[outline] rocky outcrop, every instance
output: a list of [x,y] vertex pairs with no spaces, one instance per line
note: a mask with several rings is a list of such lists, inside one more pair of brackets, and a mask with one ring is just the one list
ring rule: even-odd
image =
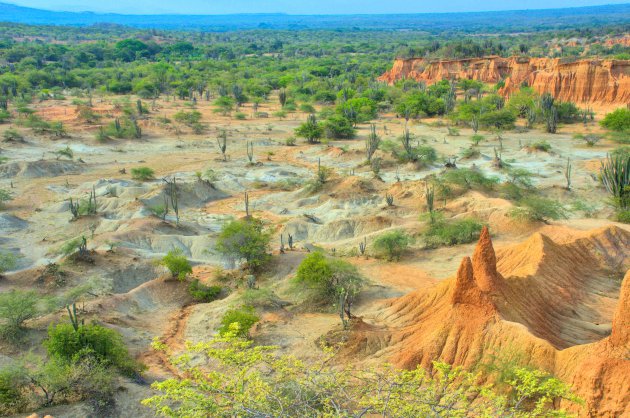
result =
[[618,104],[622,105],[630,102],[630,60],[609,60],[589,59],[570,61],[562,59],[488,56],[490,57],[450,60],[400,59],[395,61],[392,69],[381,76],[379,80],[390,84],[402,79],[413,79],[430,84],[446,79],[473,79],[488,83],[496,83],[503,80],[505,85],[498,91],[507,98],[524,84],[530,86],[538,93],[551,93],[557,100],[581,103]]
[[549,372],[571,385],[575,393],[585,401],[584,405],[566,403],[562,405],[581,416],[596,417],[630,416],[630,362],[627,357],[630,347],[630,270],[621,285],[610,277],[611,265],[627,270],[630,265],[630,231],[613,226],[589,232],[564,232],[553,238],[538,232],[522,243],[495,250],[488,230],[484,228],[472,257],[464,257],[455,277],[440,282],[431,288],[423,288],[387,302],[371,321],[357,321],[344,348],[349,358],[365,357],[373,360],[386,361],[403,368],[431,367],[433,361],[442,361],[467,368],[493,362],[497,355],[518,355],[522,363]]
[[630,350],[630,269],[626,274],[622,284],[618,305],[613,318],[611,335],[610,340],[611,344],[617,347],[622,347],[627,346]]

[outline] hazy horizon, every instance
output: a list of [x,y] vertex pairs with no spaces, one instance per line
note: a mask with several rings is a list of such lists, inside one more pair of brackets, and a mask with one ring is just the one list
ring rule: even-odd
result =
[[627,0],[610,0],[606,1],[588,0],[536,0],[528,1],[524,5],[522,0],[493,0],[485,2],[472,3],[467,0],[457,0],[439,4],[422,1],[411,4],[403,0],[393,0],[386,2],[371,0],[352,0],[340,2],[333,0],[322,0],[316,4],[297,2],[293,0],[270,0],[262,2],[258,0],[235,0],[228,2],[215,2],[209,3],[203,0],[183,0],[174,4],[173,2],[159,2],[148,0],[137,0],[131,5],[116,1],[105,3],[88,0],[66,0],[60,1],[38,0],[14,0],[2,2],[19,6],[56,11],[154,15],[163,14],[183,14],[204,15],[276,13],[303,15],[359,14],[442,13],[475,12],[566,8],[609,5],[628,4]]

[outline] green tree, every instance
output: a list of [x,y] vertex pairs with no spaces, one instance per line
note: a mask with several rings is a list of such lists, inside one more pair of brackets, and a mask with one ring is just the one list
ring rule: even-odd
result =
[[175,248],[167,253],[160,261],[159,264],[166,267],[170,272],[173,278],[182,281],[186,279],[187,275],[192,273],[192,267],[190,263],[180,248]]
[[0,293],[0,318],[3,322],[0,331],[5,338],[12,339],[17,338],[23,330],[24,322],[35,317],[38,312],[37,304],[40,298],[36,292],[32,291],[11,290],[11,291]]
[[270,238],[270,234],[264,230],[262,221],[252,218],[242,220],[235,220],[224,225],[218,237],[216,247],[217,251],[233,262],[237,262],[241,260],[245,260],[250,268],[256,270],[265,264],[269,259],[268,249]]
[[308,115],[307,121],[295,129],[295,135],[299,137],[305,138],[309,143],[317,143],[322,137],[324,133],[324,129],[321,125],[317,120],[315,114]]
[[388,260],[391,261],[395,259],[399,260],[409,244],[409,236],[402,231],[398,230],[385,233],[376,238],[373,245],[376,250],[386,255]]
[[[444,363],[434,362],[432,374],[420,367],[412,370],[401,370],[387,365],[372,368],[357,367],[348,361],[338,365],[331,362],[334,352],[310,362],[301,361],[292,356],[278,353],[277,347],[254,345],[252,341],[236,338],[239,327],[235,323],[231,330],[209,342],[193,345],[185,357],[179,357],[176,366],[181,377],[153,383],[152,388],[160,393],[142,402],[157,413],[169,416],[253,417],[282,415],[289,417],[339,418],[352,416],[423,417],[438,415],[448,417],[482,416],[531,418],[544,416],[569,417],[565,411],[555,409],[554,402],[562,398],[577,402],[568,385],[542,372],[522,368],[514,369],[514,376],[502,390],[508,395],[499,394],[492,386],[480,386],[478,375]],[[155,340],[153,347],[171,357],[165,344]]]
[[630,131],[630,109],[624,108],[619,108],[612,112],[605,115],[604,119],[599,123],[604,127],[611,130],[619,132]]
[[316,290],[318,297],[322,299],[332,306],[337,306],[342,323],[346,326],[348,320],[352,319],[351,310],[355,297],[363,286],[364,280],[353,265],[343,260],[337,259],[330,259],[320,252],[315,252],[308,254],[299,265],[296,276],[297,281],[311,286]]

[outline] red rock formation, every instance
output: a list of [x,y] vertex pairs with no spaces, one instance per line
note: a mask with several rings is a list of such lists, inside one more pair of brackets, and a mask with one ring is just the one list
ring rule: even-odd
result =
[[444,79],[473,79],[488,83],[495,83],[504,79],[505,85],[499,92],[505,96],[509,96],[520,88],[525,83],[539,93],[551,93],[557,100],[581,103],[620,104],[630,103],[630,60],[608,60],[588,59],[571,62],[561,59],[514,57],[506,58],[492,56],[488,57],[453,60],[396,59],[392,69],[381,76],[378,80],[392,84],[398,80],[409,78],[431,84]]
[[595,417],[613,417],[630,416],[630,301],[630,270],[626,275],[621,287],[610,277],[610,266],[620,263],[627,269],[630,264],[630,232],[616,227],[608,227],[589,233],[577,233],[559,238],[559,243],[539,232],[523,243],[495,251],[488,231],[484,228],[472,258],[464,257],[454,278],[440,282],[433,288],[421,289],[388,302],[370,324],[358,321],[349,337],[346,347],[348,357],[364,356],[368,359],[387,361],[404,368],[430,367],[434,360],[470,368],[492,361],[496,356],[518,354],[525,363],[551,373],[572,386],[574,392],[585,401],[585,405],[562,404],[582,416]]
[[617,347],[621,347],[626,346],[630,349],[630,269],[626,274],[622,284],[619,300],[612,324],[612,330],[610,340],[611,344]]

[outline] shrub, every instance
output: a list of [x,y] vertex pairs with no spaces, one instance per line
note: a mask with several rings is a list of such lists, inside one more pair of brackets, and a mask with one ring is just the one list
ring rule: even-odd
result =
[[449,246],[473,242],[478,239],[483,225],[478,221],[474,219],[460,219],[451,221],[439,220],[429,224],[428,228],[423,235],[425,242],[427,248],[437,248],[443,246]]
[[[557,399],[564,399],[568,402],[578,402],[567,384],[543,372],[512,366],[508,369],[509,381],[499,388],[481,384],[479,375],[445,363],[433,362],[431,374],[421,366],[412,370],[401,370],[394,367],[364,367],[347,362],[335,365],[327,355],[322,361],[296,361],[294,356],[281,353],[274,347],[255,345],[251,342],[231,337],[224,337],[190,347],[184,357],[200,359],[194,362],[170,362],[179,370],[175,378],[152,384],[158,394],[142,402],[158,414],[168,411],[170,415],[179,417],[200,415],[231,416],[236,410],[251,411],[245,416],[277,416],[281,410],[285,416],[300,417],[338,416],[427,417],[434,411],[445,411],[434,415],[451,417],[462,416],[469,417],[482,416],[532,418],[537,417],[562,417],[567,415],[566,411],[556,409]],[[218,365],[209,373],[206,364]],[[155,347],[163,351],[167,348],[157,343]]]
[[0,189],[0,209],[4,208],[5,202],[12,200],[12,196],[10,192],[4,189]]
[[10,128],[11,129],[7,129],[3,134],[3,137],[4,141],[10,142],[11,141],[22,141],[24,138],[22,134],[18,131],[14,129]]
[[3,321],[1,333],[4,338],[11,339],[17,339],[23,330],[23,325],[25,321],[35,317],[38,311],[37,304],[39,297],[35,291],[29,291],[11,290],[11,291],[0,293],[0,317]]
[[26,395],[25,390],[29,383],[27,371],[19,365],[15,364],[11,364],[0,369],[0,414],[7,415],[20,411],[29,403]]
[[546,140],[543,140],[532,143],[528,148],[532,150],[544,152],[548,152],[551,150],[551,146]]
[[14,269],[17,265],[17,256],[10,252],[4,252],[0,251],[0,275],[6,272]]
[[207,286],[200,283],[198,279],[194,279],[189,286],[188,290],[190,294],[196,301],[203,302],[210,302],[216,299],[220,294],[222,290],[221,286]]
[[324,129],[322,125],[318,122],[314,114],[311,114],[307,119],[307,121],[295,129],[295,135],[299,137],[305,138],[309,143],[316,143],[320,140],[324,133]]
[[498,183],[499,179],[495,177],[486,177],[484,173],[479,170],[466,168],[460,168],[458,169],[445,171],[441,176],[441,180],[445,183],[471,189],[474,187],[479,187],[489,189]]
[[262,222],[252,218],[233,221],[224,225],[218,238],[216,248],[218,252],[227,257],[233,262],[237,262],[244,259],[249,267],[255,270],[259,268],[267,262],[270,257],[267,253],[270,239],[270,235],[263,230]]
[[618,212],[616,217],[618,221],[623,223],[630,224],[630,210],[622,210]]
[[199,111],[192,111],[188,112],[184,111],[179,111],[173,115],[173,119],[180,123],[187,124],[185,125],[192,126],[197,124],[201,121],[202,115]]
[[137,168],[132,168],[131,171],[132,177],[134,180],[143,181],[147,181],[153,179],[155,174],[154,170],[148,167],[139,167]]
[[519,206],[510,212],[510,216],[519,219],[546,222],[550,220],[566,219],[568,212],[563,205],[556,201],[538,196],[527,196],[519,201]]
[[50,357],[56,357],[70,361],[78,354],[87,349],[91,350],[98,359],[104,364],[113,366],[125,374],[130,376],[140,372],[143,367],[131,357],[120,334],[114,330],[95,324],[78,325],[76,330],[71,323],[61,323],[56,325],[51,325],[48,330],[48,337],[43,343]]
[[235,119],[240,120],[245,120],[246,118],[246,114],[241,112],[236,112],[234,115]]
[[296,276],[296,281],[310,285],[316,291],[317,297],[321,299],[330,305],[337,305],[342,322],[346,324],[345,316],[351,317],[350,311],[354,299],[363,285],[364,280],[353,265],[343,260],[337,259],[330,259],[320,252],[314,252],[307,255],[299,265]]
[[489,127],[493,127],[499,129],[512,129],[516,121],[516,117],[514,113],[507,109],[502,109],[500,110],[491,111],[480,114],[482,115],[479,118],[479,122],[482,126]]
[[353,126],[351,121],[345,117],[340,115],[333,115],[325,121],[324,126],[326,137],[336,139],[350,139],[354,137],[356,132],[355,128]]
[[606,115],[600,123],[603,127],[617,132],[630,131],[630,109],[620,108]]
[[486,138],[482,135],[478,134],[474,134],[471,138],[472,143],[473,141],[474,146],[478,146],[480,142],[484,140]]
[[388,232],[376,238],[373,245],[376,250],[381,253],[384,253],[389,261],[396,259],[398,261],[407,248],[410,240],[408,235],[404,232],[399,230]]
[[237,309],[231,309],[225,312],[225,313],[221,319],[221,325],[218,330],[220,335],[224,336],[234,331],[233,324],[238,324],[238,328],[236,331],[236,336],[243,338],[249,338],[249,332],[254,324],[259,321],[259,317],[255,313],[253,306],[243,306]]
[[166,267],[170,271],[172,278],[176,278],[181,281],[185,280],[186,276],[192,272],[192,267],[180,248],[177,248],[170,251],[160,260],[159,264]]

